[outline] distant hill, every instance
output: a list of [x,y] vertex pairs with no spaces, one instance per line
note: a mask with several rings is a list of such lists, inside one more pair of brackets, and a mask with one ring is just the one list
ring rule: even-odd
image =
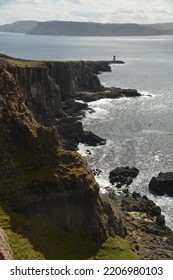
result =
[[[140,36],[159,35],[168,34],[169,32],[166,30],[161,29],[157,28],[153,28],[150,26],[146,26],[135,24],[106,24],[86,22],[78,22],[58,21],[53,21],[49,22],[38,22],[36,26],[32,30],[28,32],[29,34],[42,35],[55,35],[78,36]],[[173,34],[173,31],[170,33]]]
[[13,23],[0,26],[0,31],[3,32],[8,32],[23,33],[27,33],[31,31],[35,26],[36,28],[37,22],[35,21],[17,21]]
[[165,27],[172,28],[173,28],[173,22],[169,22],[165,23],[160,23],[150,24],[150,26],[152,26],[155,27],[153,26],[158,27],[163,27],[167,28]]
[[136,24],[113,24],[107,23],[107,24],[88,22],[61,21],[35,22],[37,21],[18,21],[11,24],[0,26],[0,31],[7,32],[23,32],[28,34],[41,35],[54,35],[77,36],[136,36],[169,35],[173,35],[173,23],[153,24],[142,25]]

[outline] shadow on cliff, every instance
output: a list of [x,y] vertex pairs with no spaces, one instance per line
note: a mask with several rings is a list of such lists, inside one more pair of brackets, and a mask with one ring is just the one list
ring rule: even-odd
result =
[[37,216],[32,218],[28,218],[11,210],[7,207],[1,205],[0,211],[1,213],[1,222],[2,226],[5,230],[10,240],[10,244],[14,253],[14,259],[36,259],[59,260],[65,260],[69,259],[73,260],[80,259],[93,259],[97,254],[102,243],[97,243],[93,241],[89,238],[85,232],[67,232],[63,230],[58,227],[45,217],[41,216]]

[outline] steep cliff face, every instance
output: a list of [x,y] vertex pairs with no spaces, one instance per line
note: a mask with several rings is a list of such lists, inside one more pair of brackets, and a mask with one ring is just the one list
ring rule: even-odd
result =
[[88,66],[84,61],[75,61],[73,62],[45,62],[45,65],[49,68],[50,74],[54,81],[60,86],[62,94],[62,100],[66,100],[68,98],[72,97],[74,92],[77,91],[82,90],[95,91],[101,88],[101,86],[100,82],[98,78],[95,74],[93,74],[91,70]]
[[[83,230],[89,234],[94,239],[99,240],[103,240],[110,235],[114,236],[118,234],[125,237],[125,231],[120,220],[114,216],[113,211],[107,203],[102,201],[99,195],[99,188],[85,160],[77,153],[63,150],[61,144],[61,140],[55,128],[43,126],[34,118],[34,114],[27,108],[30,107],[35,112],[37,106],[32,104],[31,93],[33,82],[35,82],[39,89],[39,84],[44,83],[41,78],[48,77],[41,74],[37,76],[38,73],[47,73],[47,70],[40,68],[26,70],[26,67],[18,68],[2,62],[0,65],[0,129],[1,133],[0,144],[0,202],[2,207],[8,206],[12,210],[23,214],[27,216],[39,215],[47,217],[57,225],[66,230],[72,231]],[[45,100],[51,99],[48,91],[44,89],[43,94],[45,93]],[[38,101],[41,96],[41,89],[38,93],[38,100],[35,94],[35,101]],[[56,104],[52,103],[53,109]],[[52,86],[52,79],[49,84]],[[59,102],[59,95],[56,102]]]
[[[85,91],[90,90],[95,91],[101,88],[100,82],[96,75],[94,75],[86,63],[82,61],[72,62],[28,62],[22,62],[22,65],[18,65],[22,61],[9,58],[11,63],[6,63],[6,68],[8,72],[12,74],[15,80],[16,84],[20,91],[20,99],[18,100],[19,106],[26,105],[28,109],[32,111],[37,120],[50,125],[54,124],[63,139],[64,147],[71,149],[76,149],[77,145],[83,134],[83,130],[82,123],[73,118],[71,118],[63,111],[64,105],[61,100],[68,102],[68,111],[74,110],[70,108],[75,108],[74,102],[77,108],[81,107],[81,104],[71,100],[76,92],[81,90]],[[2,59],[6,59],[9,61],[7,57],[2,56]]]
[[12,73],[22,93],[21,99],[21,103],[23,102],[34,114],[40,118],[44,116],[44,118],[49,117],[55,117],[61,114],[62,112],[61,95],[61,91],[59,85],[55,83],[49,72],[49,69],[44,65],[40,65],[32,67],[33,66],[26,66],[20,67],[9,64],[6,69],[11,73]]

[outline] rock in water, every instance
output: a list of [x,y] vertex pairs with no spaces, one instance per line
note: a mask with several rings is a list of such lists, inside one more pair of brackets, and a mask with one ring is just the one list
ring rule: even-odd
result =
[[86,145],[93,146],[104,145],[106,144],[106,140],[101,138],[93,133],[94,132],[88,131],[84,131],[81,137],[80,142],[83,143],[88,144]]
[[117,183],[121,183],[121,185],[125,185],[123,184],[129,185],[133,182],[133,178],[136,178],[137,174],[138,176],[139,170],[137,168],[133,167],[131,168],[127,166],[123,167],[118,167],[111,171],[109,177],[110,181],[112,184]]
[[166,194],[172,197],[173,197],[173,173],[171,172],[169,172],[163,173],[162,172],[158,174],[158,177],[153,177],[150,182],[149,185],[149,187],[150,191],[156,194],[161,196]]

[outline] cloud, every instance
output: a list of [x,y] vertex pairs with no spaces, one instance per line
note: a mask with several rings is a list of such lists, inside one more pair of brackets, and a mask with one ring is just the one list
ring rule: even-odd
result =
[[144,0],[96,0],[34,0],[0,0],[0,24],[10,23],[15,21],[24,19],[29,20],[36,20],[40,21],[55,20],[92,21],[103,22],[118,22],[120,23],[125,22],[150,23],[158,21],[160,22],[173,21],[173,17],[170,12],[172,9],[173,4],[173,0],[150,0],[149,2]]

